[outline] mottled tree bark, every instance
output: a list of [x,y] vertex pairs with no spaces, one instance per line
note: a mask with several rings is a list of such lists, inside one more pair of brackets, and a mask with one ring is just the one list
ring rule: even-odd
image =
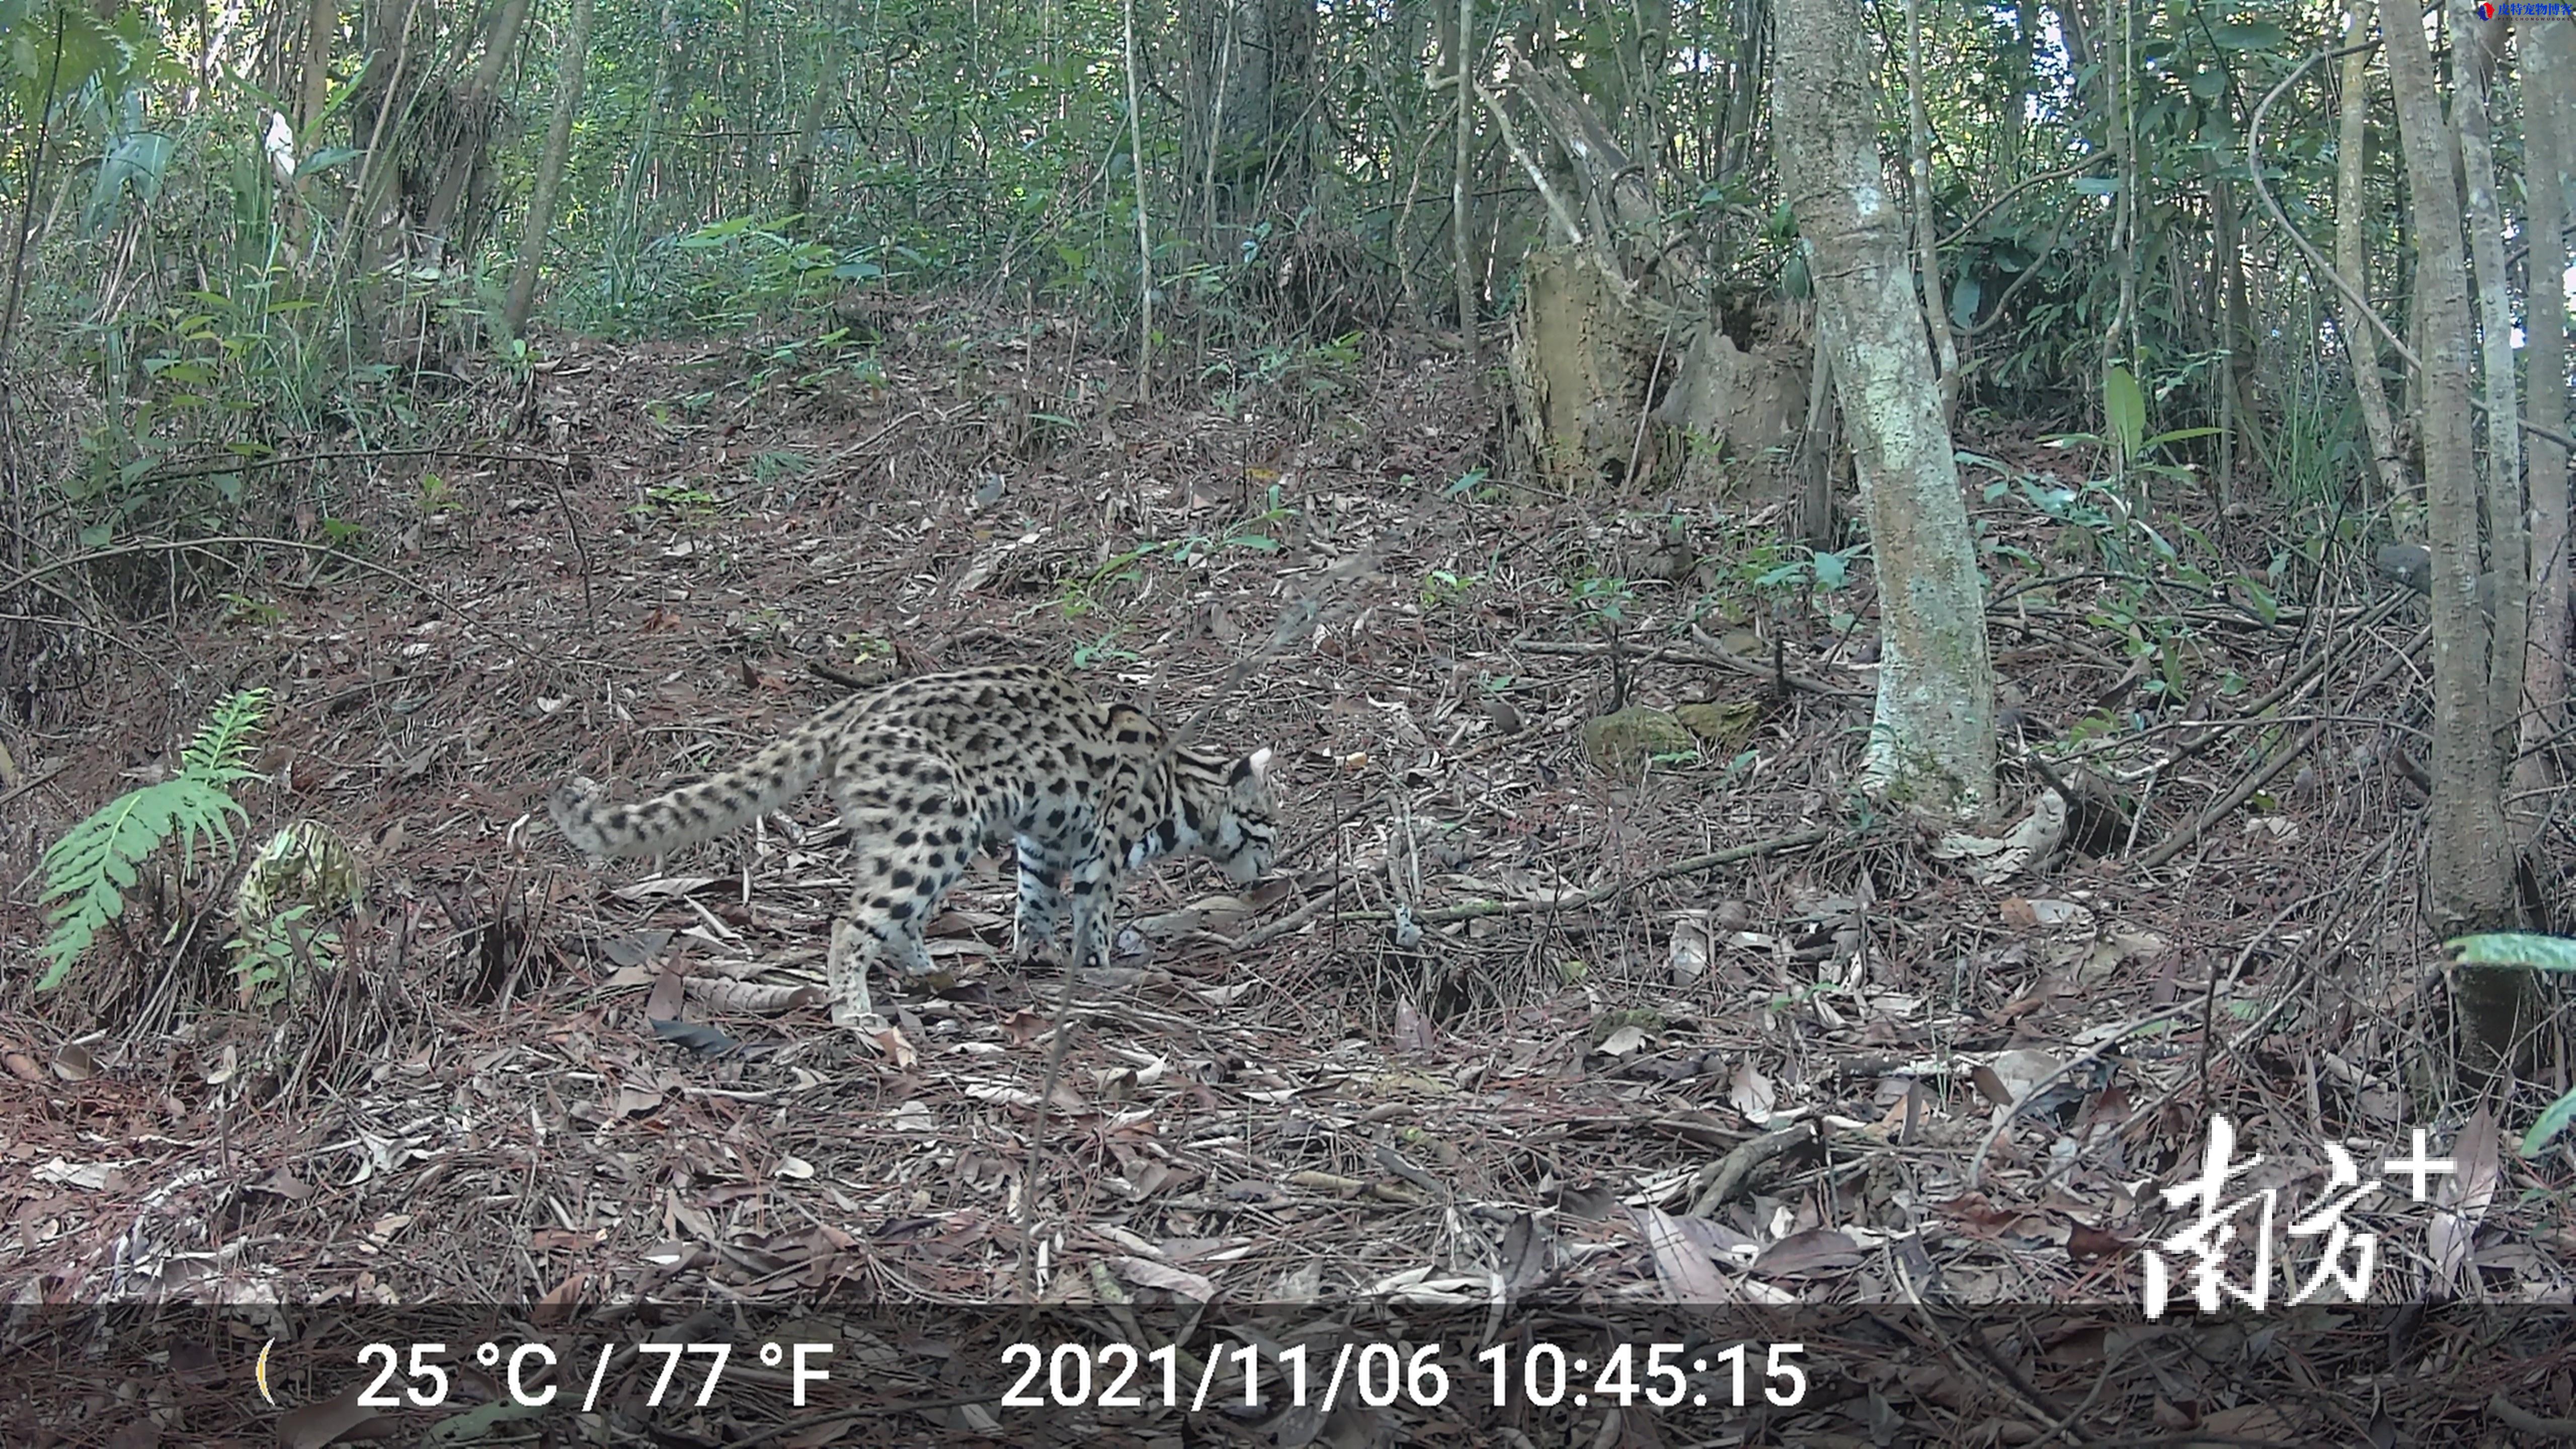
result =
[[[2522,24],[2518,39],[2526,138],[2527,231],[2531,239],[2527,297],[2527,417],[2541,430],[2564,433],[2567,421],[2568,383],[2566,340],[2567,186],[2570,142],[2576,142],[2576,37],[2565,24],[2542,21]],[[2531,608],[2514,797],[2532,803],[2516,812],[2516,838],[2528,849],[2543,820],[2538,806],[2554,775],[2545,746],[2566,725],[2570,597],[2568,456],[2565,450],[2537,434],[2529,440],[2528,479],[2532,548]]]
[[1863,782],[1874,793],[1938,816],[1973,817],[1994,801],[1994,683],[1983,622],[1982,584],[1908,255],[1905,227],[1879,161],[1871,48],[1850,41],[1869,29],[1858,0],[1823,0],[1778,11],[1777,113],[1800,118],[1774,135],[1784,188],[1811,254],[1823,344],[1835,376],[1856,461],[1880,590],[1882,665]]
[[[2355,48],[2344,58],[2338,138],[2335,268],[2354,297],[2369,297],[2363,233],[2368,99],[2367,83],[2369,51],[2358,46],[2372,26],[2376,0],[2352,0],[2344,43]],[[2408,488],[2406,470],[2398,448],[2380,367],[2378,335],[2355,301],[2343,297],[2336,314],[2369,444],[2381,505]]]
[[[2424,463],[2432,579],[2434,719],[2427,883],[2427,923],[2441,937],[2511,925],[2513,852],[2501,805],[2502,764],[2488,678],[2491,629],[2478,600],[2482,540],[2469,399],[2474,366],[2456,136],[2446,122],[2424,28],[2411,6],[2384,6],[2382,31],[2398,113],[2418,250],[2414,299],[2422,365],[2414,390]],[[2522,991],[2517,972],[2463,968],[2457,998],[2466,1035],[2493,1063],[2509,1055]]]

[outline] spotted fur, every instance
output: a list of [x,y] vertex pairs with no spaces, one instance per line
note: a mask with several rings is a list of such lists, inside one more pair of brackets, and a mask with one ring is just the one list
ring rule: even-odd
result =
[[1170,748],[1150,715],[1123,704],[1101,704],[1070,679],[1040,666],[999,666],[915,677],[846,697],[723,773],[634,804],[608,803],[596,783],[577,777],[553,793],[549,811],[566,839],[589,858],[662,854],[730,832],[825,780],[853,837],[855,891],[833,926],[826,971],[833,1019],[853,1026],[874,1015],[867,971],[882,961],[918,975],[931,969],[922,927],[977,850],[1016,840],[1019,878],[1014,954],[1023,962],[1051,947],[1069,913],[1076,968],[1106,964],[1119,876],[1159,857],[1204,854],[1237,882],[1258,878],[1275,856],[1277,807],[1267,748],[1240,759]]

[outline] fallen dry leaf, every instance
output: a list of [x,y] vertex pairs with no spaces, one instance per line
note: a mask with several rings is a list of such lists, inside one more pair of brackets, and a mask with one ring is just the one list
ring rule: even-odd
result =
[[2454,1173],[2439,1197],[2442,1204],[2427,1225],[2427,1250],[2433,1258],[2436,1278],[2453,1294],[2463,1291],[2471,1263],[2476,1232],[2492,1200],[2499,1173],[2498,1127],[2491,1113],[2482,1106],[2464,1124],[2449,1153]]
[[1729,1102],[1749,1120],[1757,1124],[1768,1123],[1777,1106],[1776,1090],[1772,1082],[1748,1060],[1739,1064],[1730,1081]]
[[1838,1271],[1858,1265],[1864,1259],[1860,1247],[1838,1229],[1821,1228],[1795,1234],[1767,1246],[1755,1260],[1752,1271],[1771,1277],[1807,1276]]
[[587,1274],[574,1273],[541,1296],[531,1308],[530,1321],[537,1326],[550,1326],[567,1321],[573,1312],[587,1283]]
[[1709,922],[1709,911],[1683,912],[1675,921],[1668,949],[1669,975],[1674,986],[1693,985],[1705,975],[1715,951],[1714,937]]
[[677,1020],[687,978],[683,970],[675,966],[665,966],[659,973],[647,1000],[645,1013],[649,1020]]
[[1715,1267],[1707,1255],[1674,1218],[1657,1208],[1649,1206],[1632,1209],[1632,1217],[1648,1249],[1668,1302],[1683,1304],[1734,1303],[1744,1298]]
[[1169,1291],[1195,1302],[1207,1302],[1216,1296],[1215,1285],[1206,1277],[1145,1258],[1131,1255],[1110,1258],[1110,1266],[1118,1277],[1134,1285]]
[[1408,995],[1397,1000],[1394,1027],[1394,1036],[1397,1049],[1401,1054],[1418,1055],[1431,1053],[1435,1044],[1435,1032]]
[[917,1063],[918,1055],[899,1028],[889,1027],[883,1030],[865,1033],[865,1037],[899,1069],[908,1069]]

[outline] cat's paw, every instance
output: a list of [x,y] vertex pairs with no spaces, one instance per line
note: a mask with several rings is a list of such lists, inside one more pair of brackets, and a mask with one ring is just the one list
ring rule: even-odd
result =
[[1015,941],[1012,955],[1015,966],[1023,969],[1040,965],[1052,967],[1063,965],[1063,954],[1051,940],[1024,937]]

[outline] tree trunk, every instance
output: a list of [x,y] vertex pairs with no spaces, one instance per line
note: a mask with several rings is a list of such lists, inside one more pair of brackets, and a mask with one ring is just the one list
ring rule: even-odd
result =
[[[1496,117],[1498,134],[1542,200],[1558,247],[1524,267],[1511,358],[1521,442],[1533,467],[1559,492],[1666,482],[1675,475],[1723,489],[1743,480],[1727,459],[1752,460],[1763,473],[1787,476],[1786,444],[1794,441],[1807,389],[1801,368],[1771,346],[1744,353],[1718,328],[1694,234],[1676,227],[1575,81],[1563,71],[1535,65],[1507,39],[1515,93],[1536,115],[1564,165],[1544,166],[1489,90],[1480,96]],[[1568,171],[1580,194],[1565,195]]]
[[1924,105],[1922,0],[1906,0],[1908,95],[1908,173],[1917,242],[1923,313],[1929,325],[1940,392],[1941,416],[1945,430],[1954,414],[1960,382],[1955,341],[1951,331],[1938,254],[1938,225],[1932,196],[1929,127]]
[[2239,430],[2248,424],[2238,404],[2240,385],[2245,376],[2240,351],[2244,322],[2239,219],[2230,186],[2214,152],[2211,157],[2209,187],[2214,233],[2212,258],[2216,345],[2220,353],[2218,465],[2213,478],[2222,513],[2239,495],[2237,476]]
[[503,331],[512,338],[520,337],[532,309],[536,286],[574,124],[580,109],[594,0],[571,0],[571,13],[559,61],[559,82],[552,116],[527,212],[525,233],[505,305]]
[[[2354,298],[2369,298],[2363,239],[2365,191],[2368,50],[2360,45],[2371,27],[2376,0],[2352,0],[2344,41],[2353,50],[2344,58],[2337,163],[2335,269]],[[2380,367],[2378,334],[2363,313],[2363,302],[2339,297],[2337,317],[2369,443],[2379,497],[2364,503],[2377,508],[2409,491],[2404,462],[2398,447]]]
[[1211,256],[1238,255],[1236,233],[1266,217],[1295,217],[1311,193],[1314,129],[1310,115],[1315,51],[1315,7],[1295,0],[1197,0],[1183,8],[1188,54],[1176,218],[1197,222]]
[[472,213],[472,203],[482,192],[489,145],[500,114],[500,87],[529,8],[529,0],[504,0],[490,28],[481,62],[467,87],[454,96],[453,132],[422,227],[443,255],[470,252],[474,234],[472,226],[458,228],[458,216]]
[[1901,227],[1878,156],[1872,49],[1851,43],[1869,27],[1858,0],[1828,0],[1779,10],[1777,113],[1801,119],[1774,131],[1784,192],[1810,249],[1822,335],[1852,442],[1880,588],[1882,668],[1862,783],[1876,794],[1939,816],[1973,817],[1994,801],[1994,682],[1983,624],[1982,585]]
[[1481,289],[1471,263],[1472,250],[1470,220],[1471,141],[1475,129],[1476,91],[1471,64],[1480,49],[1475,40],[1473,0],[1459,0],[1451,60],[1459,104],[1452,182],[1453,263],[1459,326],[1467,369],[1475,391],[1482,396],[1482,370],[1479,358],[1479,300]]
[[[2538,427],[2563,434],[2567,424],[2566,233],[2570,145],[2576,141],[2570,86],[2576,84],[2576,38],[2563,23],[2543,22],[2522,27],[2519,50],[2526,135],[2527,230],[2532,248],[2528,267],[2526,367],[2528,371],[2526,416]],[[2570,592],[2568,455],[2554,443],[2535,435],[2529,442],[2529,487],[2533,558],[2530,621],[2525,670],[2526,707],[2522,720],[2512,796],[2534,804],[2517,812],[2517,840],[2529,850],[2544,819],[2538,808],[2555,776],[2546,748],[2567,723]]]
[[2502,23],[2481,26],[2468,17],[2465,0],[2455,18],[2461,22],[2454,51],[2455,93],[2452,118],[2458,129],[2471,251],[2476,269],[2479,333],[2483,351],[2487,429],[2483,494],[2488,535],[2488,571],[2494,574],[2492,644],[2487,666],[2491,728],[2498,732],[2497,748],[2508,760],[2521,711],[2529,574],[2529,534],[2521,473],[2520,416],[2513,343],[2513,310],[2491,140],[2489,86],[2504,33]]
[[[417,134],[415,108],[430,79],[426,57],[435,50],[438,19],[434,0],[362,0],[359,12],[360,43],[366,52],[365,66],[353,87],[360,95],[350,109],[352,142],[362,153],[348,213],[348,225],[357,229],[356,269],[369,273],[406,250],[405,167],[403,158]],[[427,36],[415,35],[422,20],[427,20]]]
[[817,230],[809,213],[812,205],[814,171],[821,127],[841,86],[841,76],[847,52],[848,24],[832,20],[818,41],[811,85],[800,112],[789,170],[789,209],[805,219],[799,222],[800,233],[811,236]]
[[1795,508],[1797,536],[1814,551],[1831,551],[1838,541],[1833,502],[1833,482],[1836,441],[1840,435],[1838,410],[1833,393],[1831,366],[1819,343],[1810,371],[1810,397],[1804,430],[1795,451],[1796,491],[1792,500]]
[[1149,405],[1152,394],[1152,353],[1154,338],[1154,290],[1150,216],[1140,112],[1135,0],[1126,0],[1121,10],[1126,103],[1140,275],[1138,288],[1139,318],[1137,395],[1139,403]]
[[2005,186],[2021,180],[2025,111],[2031,84],[2033,13],[2037,6],[2036,0],[2014,0],[2008,11],[2009,38],[2004,46],[2001,107],[1998,120],[1999,158],[1996,180]]
[[339,20],[339,0],[310,0],[301,58],[302,72],[295,133],[299,159],[317,149],[313,137],[327,99],[330,61]]
[[[2475,460],[2469,420],[2473,355],[2455,135],[2445,123],[2428,44],[2413,8],[2394,4],[2384,7],[2382,30],[2399,120],[2417,243],[2415,302],[2422,367],[2414,387],[2427,497],[2432,583],[2434,717],[2426,908],[2431,928],[2439,936],[2506,927],[2512,923],[2512,852],[2500,801],[2501,765],[2488,687],[2489,626],[2477,599],[2481,552]],[[2520,973],[2463,967],[2456,997],[2465,1034],[2489,1063],[2506,1060],[2519,1022]]]

